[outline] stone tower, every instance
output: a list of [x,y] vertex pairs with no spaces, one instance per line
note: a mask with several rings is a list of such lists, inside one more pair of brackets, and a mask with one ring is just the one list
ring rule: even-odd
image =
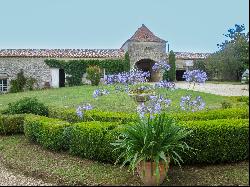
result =
[[121,48],[125,51],[129,53],[130,60],[130,64],[131,68],[136,67],[144,71],[149,71],[151,75],[150,79],[148,80],[153,82],[158,81],[162,79],[162,75],[159,71],[157,72],[153,71],[152,68],[155,62],[166,59],[166,43],[168,42],[156,36],[143,24],[142,25],[136,32],[135,32],[133,36],[124,43]]

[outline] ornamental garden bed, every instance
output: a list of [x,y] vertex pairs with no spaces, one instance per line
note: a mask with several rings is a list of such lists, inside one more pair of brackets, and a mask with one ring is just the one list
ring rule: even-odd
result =
[[[192,132],[183,139],[189,146],[195,148],[179,155],[185,165],[196,164],[214,164],[236,162],[243,161],[249,158],[249,148],[248,143],[249,131],[249,110],[248,103],[245,98],[241,97],[237,98],[223,97],[197,92],[178,89],[171,89],[163,87],[173,84],[164,84],[167,82],[162,82],[154,90],[156,94],[150,97],[149,101],[138,105],[127,93],[126,87],[108,86],[92,87],[86,86],[71,88],[57,89],[46,91],[52,93],[59,93],[52,100],[48,94],[46,103],[50,101],[57,103],[56,105],[48,104],[48,107],[34,99],[25,98],[3,109],[0,118],[0,135],[24,134],[30,142],[41,146],[47,150],[51,150],[85,159],[107,164],[113,164],[121,153],[121,150],[115,150],[113,144],[128,127],[134,128],[143,117],[154,118],[160,110],[168,118],[174,119],[178,127]],[[37,95],[39,91],[18,94],[9,94],[10,97],[14,96],[25,97],[27,93]],[[169,162],[171,167],[175,167],[177,163],[173,159]],[[75,97],[68,92],[74,90],[76,94]],[[64,92],[65,96],[61,99],[59,92]],[[80,98],[88,101],[88,103],[84,102],[79,102]],[[65,105],[65,100],[73,103]],[[124,161],[122,157],[118,163],[120,164]],[[22,114],[24,113],[34,113],[32,114]],[[44,94],[42,90],[40,94]]]

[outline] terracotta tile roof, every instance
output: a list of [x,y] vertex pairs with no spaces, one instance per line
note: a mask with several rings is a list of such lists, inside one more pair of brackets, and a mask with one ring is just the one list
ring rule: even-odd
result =
[[212,54],[213,53],[199,53],[183,52],[174,52],[175,54],[176,59],[204,59],[208,57],[208,56]]
[[143,23],[142,26],[139,28],[138,29],[134,34],[128,41],[145,42],[166,42],[165,40],[161,39],[153,34]]
[[125,52],[121,49],[0,49],[0,57],[41,57],[62,58],[119,58],[124,56]]

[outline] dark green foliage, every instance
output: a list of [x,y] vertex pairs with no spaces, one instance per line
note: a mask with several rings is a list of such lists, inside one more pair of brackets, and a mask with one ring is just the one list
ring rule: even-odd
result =
[[67,83],[69,87],[74,86],[78,86],[82,84],[82,80],[80,76],[76,76],[74,75],[72,76],[67,76],[66,79]]
[[11,103],[8,104],[8,107],[5,113],[12,114],[19,114],[30,113],[39,115],[48,116],[48,107],[46,106],[42,103],[37,100],[37,98],[31,97],[25,97],[15,102]]
[[232,105],[234,105],[230,102],[225,100],[221,102],[222,108],[224,109],[228,108],[232,108]]
[[207,71],[204,60],[198,59],[200,60],[194,60],[194,64],[192,68],[193,70],[197,69],[202,70],[206,72],[207,72]]
[[171,50],[169,54],[168,61],[169,61],[170,69],[169,71],[165,71],[163,75],[163,80],[174,81],[176,81],[176,65],[175,61],[176,61],[174,52]]
[[217,120],[199,121],[195,121],[181,122],[183,125],[185,127],[193,130],[193,135],[186,138],[185,141],[191,146],[197,149],[196,154],[189,157],[183,155],[185,158],[185,163],[215,163],[230,162],[234,162],[247,159],[249,156],[249,119],[219,119]]
[[[111,130],[115,128],[118,124],[119,123],[102,122],[95,121],[91,122],[86,122],[78,123],[73,125],[73,128],[71,128],[71,132],[70,139],[71,139],[69,148],[71,154],[80,156],[84,158],[95,159],[93,160],[104,161],[110,161],[110,156],[112,156],[106,153],[110,152],[110,145],[106,142],[108,141],[109,142],[111,138],[112,140],[112,134],[110,138],[110,134],[106,137],[105,137],[109,130]],[[107,150],[108,152],[105,151]]]
[[97,66],[91,66],[87,68],[86,73],[87,71],[87,77],[85,77],[91,81],[91,85],[94,86],[98,86],[100,81],[101,75],[101,71],[99,67]]
[[27,138],[31,141],[36,142],[47,148],[54,150],[60,150],[68,148],[68,142],[65,142],[69,139],[65,138],[64,137],[64,129],[71,125],[67,122],[61,121],[57,119],[49,118],[43,116],[39,116],[30,114],[26,116],[24,124],[24,133]]
[[24,116],[25,115],[1,115],[0,113],[0,136],[1,134],[6,135],[19,133],[23,133]]
[[24,73],[22,69],[17,75],[17,78],[10,81],[11,86],[10,88],[10,92],[13,93],[20,92],[24,91],[24,88],[26,84],[27,79],[24,75]]
[[218,44],[219,50],[208,57],[205,61],[205,65],[209,79],[209,80],[213,80],[213,79],[217,80],[230,81],[237,81],[241,80],[241,76],[245,69],[249,68],[249,33],[244,33],[245,27],[244,25],[239,25],[235,24],[235,29],[229,29],[227,34],[223,34],[228,38],[222,44]]
[[130,61],[128,52],[125,53],[125,58],[123,71],[127,71],[126,72],[130,71]]
[[69,86],[81,85],[81,79],[84,73],[86,73],[86,69],[87,67],[95,65],[100,67],[102,69],[106,68],[105,69],[106,74],[112,74],[125,71],[129,71],[130,65],[129,56],[127,52],[124,59],[105,59],[101,60],[97,59],[83,60],[72,60],[66,61],[62,60],[50,59],[46,59],[45,62],[48,66],[57,68],[62,69],[64,69],[65,73],[71,75],[71,77],[67,78],[66,78],[68,82]]

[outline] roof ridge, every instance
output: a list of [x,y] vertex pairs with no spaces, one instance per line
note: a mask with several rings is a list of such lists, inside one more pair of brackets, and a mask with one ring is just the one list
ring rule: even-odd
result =
[[148,42],[166,42],[166,41],[158,37],[147,27],[143,24],[142,25],[142,26],[138,28],[131,38],[127,40],[132,41],[137,41],[141,42],[139,41]]

